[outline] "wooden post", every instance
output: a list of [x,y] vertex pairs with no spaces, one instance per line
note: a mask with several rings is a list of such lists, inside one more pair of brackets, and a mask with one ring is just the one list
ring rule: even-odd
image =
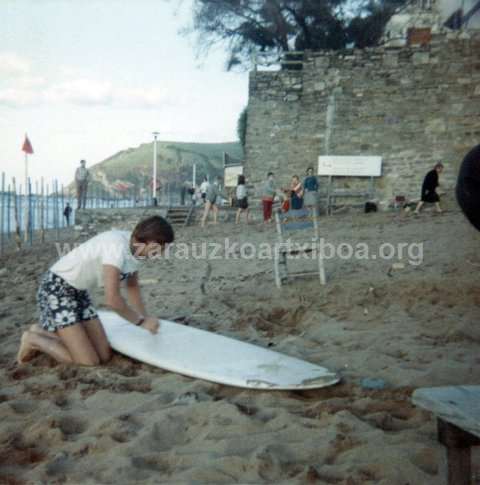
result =
[[[40,206],[39,193],[39,184],[37,179],[35,182],[35,197],[34,202],[35,200],[34,207],[35,216],[37,231],[38,232],[37,236],[38,238],[39,233],[39,210]],[[34,227],[35,229],[35,224]]]
[[41,189],[40,210],[40,236],[42,244],[45,240],[45,232],[44,215],[45,205],[44,184],[44,179],[45,178],[41,177]]
[[327,197],[327,215],[331,215],[331,200],[332,182],[332,178],[331,174],[328,178]]
[[471,446],[476,446],[480,444],[480,439],[468,432],[440,418],[437,418],[438,439],[447,449],[448,477],[448,485],[473,485],[471,467]]
[[33,211],[32,190],[31,181],[29,177],[28,180],[28,237],[30,245],[31,247],[33,243],[33,223],[34,225],[33,216]]
[[65,209],[65,202],[64,191],[64,187],[62,183],[61,188],[61,213],[62,223],[62,227],[66,227],[65,216],[64,218],[63,212]]
[[49,224],[49,214],[50,206],[49,195],[50,197],[49,190],[49,185],[47,182],[46,187],[46,191],[45,200],[46,204],[45,223],[45,227],[48,234]]
[[60,231],[59,210],[59,197],[58,180],[54,180],[55,188],[55,204],[56,224],[56,236],[57,242],[60,238]]
[[20,237],[22,237],[22,231],[21,233],[23,226],[23,214],[24,216],[23,209],[23,197],[22,199],[23,188],[21,183],[19,183],[18,190],[18,196],[17,194],[18,199],[17,204],[18,202],[18,213],[19,233]]
[[14,205],[14,210],[15,232],[15,240],[17,248],[17,250],[21,250],[21,242],[20,225],[18,213],[18,204],[16,190],[16,182],[14,177],[12,180],[13,191]]
[[8,185],[7,198],[7,229],[6,227],[8,239],[12,238],[11,237],[11,187],[9,183]]
[[0,202],[1,206],[0,223],[0,232],[1,230],[0,237],[0,254],[3,254],[4,248],[5,221],[5,174],[6,173],[2,172],[1,189],[1,198]]

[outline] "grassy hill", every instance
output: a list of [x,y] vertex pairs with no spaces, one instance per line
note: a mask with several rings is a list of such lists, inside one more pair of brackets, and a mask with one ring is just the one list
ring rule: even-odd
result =
[[[196,163],[197,183],[198,185],[206,174],[211,178],[217,175],[223,176],[223,153],[226,152],[232,157],[243,160],[243,150],[239,142],[221,143],[190,143],[162,141],[157,143],[157,177],[163,187],[168,183],[173,190],[186,181],[192,181],[192,166]],[[121,151],[101,162],[89,167],[92,177],[90,188],[95,191],[100,190],[112,193],[118,190],[119,186],[125,185],[134,186],[139,190],[149,187],[152,180],[153,142]]]

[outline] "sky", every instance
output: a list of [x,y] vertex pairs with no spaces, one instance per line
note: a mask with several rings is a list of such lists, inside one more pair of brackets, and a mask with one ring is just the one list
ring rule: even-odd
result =
[[217,47],[206,56],[197,58],[195,45],[196,36],[181,36],[178,30],[192,23],[192,0],[0,0],[0,172],[5,172],[8,180],[13,177],[24,178],[24,153],[20,150],[27,132],[35,153],[29,157],[29,174],[32,180],[57,178],[62,183],[70,183],[81,158],[92,165],[122,150],[152,141],[152,132],[157,130],[161,141],[213,142],[236,141],[236,122],[248,99],[248,72],[227,73],[225,69],[226,53],[223,47]]

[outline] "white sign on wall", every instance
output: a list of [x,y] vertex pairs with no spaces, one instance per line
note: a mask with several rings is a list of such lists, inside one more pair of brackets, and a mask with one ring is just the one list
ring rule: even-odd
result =
[[379,156],[319,156],[318,167],[318,175],[325,176],[381,176],[381,172],[382,158]]
[[229,166],[225,167],[224,172],[224,186],[227,187],[236,187],[237,185],[238,180],[238,176],[243,174],[243,166],[239,165],[235,166]]

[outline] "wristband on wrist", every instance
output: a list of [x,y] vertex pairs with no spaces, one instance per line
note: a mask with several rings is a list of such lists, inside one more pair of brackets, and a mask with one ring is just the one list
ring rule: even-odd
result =
[[142,316],[141,315],[136,323],[137,326],[141,325],[145,320],[145,317]]

